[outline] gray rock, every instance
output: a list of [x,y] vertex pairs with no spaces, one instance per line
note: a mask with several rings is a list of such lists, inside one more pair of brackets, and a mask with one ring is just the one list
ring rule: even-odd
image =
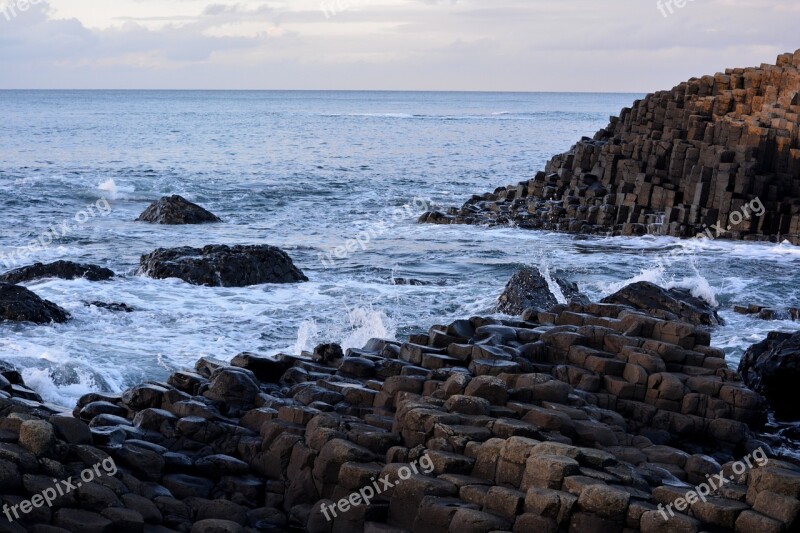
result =
[[7,283],[0,283],[0,321],[31,322],[42,324],[49,323],[64,323],[70,318],[69,313],[57,305],[41,298],[27,288]]
[[221,219],[198,205],[193,203],[178,195],[173,195],[168,197],[164,197],[150,205],[136,220],[151,223],[169,225],[175,225],[196,224],[221,222]]
[[294,265],[288,254],[276,247],[265,245],[238,246],[210,245],[201,249],[188,247],[169,249],[159,249],[149,254],[142,256],[138,273],[157,279],[178,278],[195,285],[234,287],[240,287],[270,283],[292,283],[309,281],[307,277]]
[[800,376],[800,333],[791,333],[771,332],[767,339],[750,347],[741,360],[738,369],[747,385],[765,396],[771,407],[779,418],[787,420],[800,420],[800,405],[797,401],[795,388]]
[[57,261],[49,264],[36,263],[28,266],[15,269],[0,275],[0,281],[15,284],[45,278],[58,278],[68,280],[79,278],[83,278],[91,281],[105,281],[114,277],[114,272],[108,269],[94,265],[88,265],[80,264],[68,261]]
[[[497,312],[513,315],[521,315],[525,309],[532,308],[546,310],[559,303],[555,296],[551,291],[546,280],[537,269],[524,268],[512,276],[498,300]],[[555,276],[554,279],[567,299],[585,300],[575,284],[567,282]]]
[[681,320],[698,325],[716,326],[724,323],[712,306],[699,298],[693,297],[687,289],[664,289],[650,282],[638,282],[627,286],[616,293],[603,299],[602,303],[623,305],[648,312],[662,318],[673,320]]
[[56,443],[55,431],[50,423],[42,420],[29,420],[23,422],[20,427],[19,444],[26,449],[38,456],[43,456],[49,454],[53,449]]

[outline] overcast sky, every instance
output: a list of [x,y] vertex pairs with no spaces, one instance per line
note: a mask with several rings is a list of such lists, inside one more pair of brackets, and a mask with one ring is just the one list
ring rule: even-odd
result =
[[657,0],[290,0],[40,0],[23,12],[26,0],[0,0],[8,7],[0,16],[0,88],[348,89],[650,92],[671,87],[682,80],[736,66],[753,66],[773,61],[778,53],[800,49],[800,2],[796,0],[686,0],[686,6],[658,9]]

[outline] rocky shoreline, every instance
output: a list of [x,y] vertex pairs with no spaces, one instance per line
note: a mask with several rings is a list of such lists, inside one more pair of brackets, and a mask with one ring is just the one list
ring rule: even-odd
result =
[[[361,351],[326,344],[308,353],[267,358],[244,352],[228,363],[208,358],[199,360],[194,369],[173,373],[166,382],[145,382],[118,395],[96,393],[82,397],[72,412],[42,402],[10,365],[3,366],[0,381],[0,499],[20,518],[0,521],[0,531],[167,532],[309,531],[430,532],[549,531],[599,532],[618,531],[792,531],[800,522],[800,466],[775,454],[781,440],[758,433],[767,419],[766,399],[746,387],[718,349],[710,347],[711,329],[684,321],[711,312],[656,287],[640,286],[614,295],[615,303],[592,303],[580,298],[544,309],[527,308],[520,319],[471,318],[432,328],[404,343],[373,338]],[[77,479],[85,469],[113,461],[114,475],[101,476],[52,502],[52,507],[21,507],[59,479]],[[708,497],[667,516],[662,510],[720,471],[731,479]],[[352,508],[347,499],[381,480],[391,488]],[[740,472],[735,462],[755,452],[770,460]],[[508,288],[505,303],[526,293],[518,287]],[[404,471],[412,464],[430,465],[430,470]]]
[[419,221],[438,224],[515,225],[524,228],[599,235],[633,235],[658,234],[679,237],[705,237],[800,243],[800,50],[779,56],[776,64],[750,68],[738,68],[685,82],[668,91],[656,92],[626,108],[592,138],[583,138],[570,151],[554,157],[534,179],[474,196],[460,208],[425,213]]
[[[207,357],[163,382],[147,381],[118,394],[88,393],[71,410],[44,402],[11,364],[0,365],[0,531],[46,533],[276,532],[463,533],[516,532],[788,532],[800,530],[800,455],[783,452],[798,445],[797,430],[777,428],[774,416],[797,417],[792,390],[800,356],[800,337],[777,333],[749,350],[738,373],[710,341],[721,320],[716,311],[687,292],[634,283],[599,302],[590,302],[575,285],[556,279],[557,297],[537,271],[528,268],[515,275],[498,301],[498,311],[516,318],[470,317],[401,340],[371,339],[361,350],[321,344],[313,352],[266,357],[244,351],[227,362]],[[694,235],[748,207],[750,217],[716,237],[800,242],[800,155],[797,124],[800,111],[800,51],[757,69],[735,69],[651,95],[612,120],[609,127],[552,160],[534,180],[475,197],[461,209],[423,214],[422,222],[502,224],[584,233]],[[139,273],[158,279],[178,277],[191,284],[229,287],[308,281],[286,253],[270,246],[213,246],[157,250],[142,257]],[[60,262],[7,272],[0,283],[0,321],[65,322],[70,314],[15,283],[44,277],[110,279],[115,273],[95,266]],[[177,195],[154,202],[136,221],[157,224],[221,224],[220,218]],[[84,302],[119,312],[136,312],[124,303]]]

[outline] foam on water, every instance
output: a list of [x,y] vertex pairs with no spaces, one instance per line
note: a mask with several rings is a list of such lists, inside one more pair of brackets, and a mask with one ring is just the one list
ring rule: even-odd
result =
[[567,299],[558,283],[554,280],[551,274],[549,265],[545,261],[539,268],[541,274],[547,283],[549,290],[555,297],[558,303],[564,304],[568,303]]
[[104,196],[110,200],[117,200],[130,198],[130,195],[134,193],[136,190],[135,186],[130,185],[121,187],[117,185],[114,179],[108,179],[98,184],[97,189],[104,192]]

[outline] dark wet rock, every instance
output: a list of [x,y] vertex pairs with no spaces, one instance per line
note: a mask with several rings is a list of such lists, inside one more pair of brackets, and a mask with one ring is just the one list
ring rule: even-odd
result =
[[0,321],[31,322],[42,324],[47,323],[62,323],[67,321],[70,315],[63,309],[57,305],[41,298],[31,291],[23,287],[7,283],[0,283]]
[[733,311],[739,314],[752,316],[762,320],[791,320],[796,321],[800,320],[800,309],[792,307],[786,310],[775,309],[755,304],[751,304],[746,306],[742,305],[733,305]]
[[425,286],[432,284],[429,282],[411,278],[392,278],[391,280],[393,285],[404,286]]
[[107,310],[113,312],[121,312],[130,313],[135,311],[134,308],[124,303],[111,303],[96,301],[91,302],[86,302],[85,305],[88,306],[92,306]]
[[31,452],[39,456],[47,455],[52,450],[56,443],[56,438],[53,426],[48,422],[41,420],[29,420],[21,423],[19,434],[19,444]]
[[64,508],[56,511],[54,515],[53,525],[57,526],[73,532],[98,533],[104,533],[112,530],[113,524],[110,520],[97,513],[80,509]]
[[58,261],[48,264],[38,263],[12,270],[0,275],[0,281],[15,284],[45,278],[58,278],[68,280],[82,278],[92,281],[105,281],[114,277],[114,272],[109,269],[93,265],[88,265],[80,264],[68,261]]
[[[542,310],[546,310],[559,303],[556,297],[552,292],[546,280],[538,269],[528,268],[523,268],[512,276],[505,289],[499,298],[497,310],[502,313],[513,315],[521,315],[526,309],[531,308]],[[566,299],[583,301],[586,299],[581,294],[576,284],[568,282],[558,277],[553,277]]]
[[217,369],[211,376],[210,381],[210,386],[205,396],[212,400],[237,404],[253,404],[256,396],[260,391],[258,382],[253,372],[245,369],[230,367]]
[[24,385],[22,377],[19,371],[16,366],[10,363],[0,360],[0,375],[7,380],[10,384],[17,385]]
[[282,361],[276,358],[261,356],[247,352],[236,355],[231,361],[231,366],[242,368],[252,371],[259,380],[268,383],[277,383],[286,371],[290,368],[291,364]]
[[157,279],[178,278],[195,285],[238,287],[270,283],[292,283],[308,281],[307,277],[294,265],[288,254],[276,247],[266,245],[238,246],[210,245],[201,249],[187,247],[171,249],[159,249],[149,254],[142,256],[138,273]]
[[791,333],[771,332],[765,340],[751,346],[740,361],[739,370],[746,384],[756,391],[764,395],[777,416],[783,419],[800,420],[800,404],[797,400],[797,385],[800,381],[800,333]]
[[173,195],[168,197],[164,197],[150,205],[136,220],[146,222],[158,224],[171,225],[198,224],[207,223],[221,222],[221,219],[198,205],[193,203],[178,195]]
[[340,345],[332,343],[320,344],[314,348],[312,356],[313,360],[325,364],[332,364],[340,360],[345,356]]
[[623,305],[645,311],[652,315],[673,320],[682,320],[693,324],[711,326],[722,325],[724,322],[711,305],[703,300],[693,296],[687,289],[664,289],[650,282],[638,282],[627,286],[615,293],[603,299],[602,303]]

